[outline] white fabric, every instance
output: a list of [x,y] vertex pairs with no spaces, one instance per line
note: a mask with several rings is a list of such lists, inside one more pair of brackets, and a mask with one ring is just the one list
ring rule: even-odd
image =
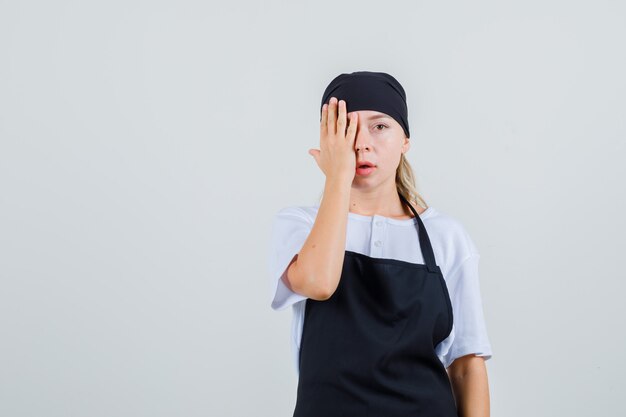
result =
[[[454,319],[451,334],[436,347],[436,354],[447,369],[456,358],[473,353],[487,360],[493,357],[484,319],[478,274],[479,254],[477,248],[462,224],[454,218],[429,206],[420,216],[428,233],[437,263],[441,269],[450,295]],[[273,310],[283,310],[292,305],[291,351],[296,374],[299,374],[298,358],[304,318],[306,297],[290,290],[281,279],[293,257],[300,251],[313,225],[319,205],[299,207],[295,206],[282,208],[273,217],[269,249],[270,300]],[[349,212],[346,239],[346,249],[372,257],[397,259],[414,263],[424,263],[417,232],[416,219],[398,220],[377,215],[367,216]]]

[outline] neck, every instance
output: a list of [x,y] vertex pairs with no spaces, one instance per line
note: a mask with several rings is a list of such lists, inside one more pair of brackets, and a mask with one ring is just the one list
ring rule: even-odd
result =
[[[384,189],[369,189],[365,190],[352,188],[350,199],[350,207],[349,211],[353,213],[367,216],[380,215],[386,217],[400,219],[406,219],[414,217],[413,213],[407,205],[401,200],[394,183],[393,188],[387,187]],[[420,210],[414,202],[410,202],[419,214]]]

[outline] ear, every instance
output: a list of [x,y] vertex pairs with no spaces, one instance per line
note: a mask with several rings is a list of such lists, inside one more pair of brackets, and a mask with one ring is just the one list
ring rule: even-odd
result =
[[410,148],[410,139],[405,137],[404,140],[404,142],[402,148],[402,153],[406,153]]

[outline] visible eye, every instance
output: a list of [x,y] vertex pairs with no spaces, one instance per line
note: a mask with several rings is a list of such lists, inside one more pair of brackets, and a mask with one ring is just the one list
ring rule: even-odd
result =
[[[379,124],[375,126],[377,127],[382,126],[386,128],[387,128],[389,127],[383,124]],[[382,129],[377,129],[380,130],[384,130]]]

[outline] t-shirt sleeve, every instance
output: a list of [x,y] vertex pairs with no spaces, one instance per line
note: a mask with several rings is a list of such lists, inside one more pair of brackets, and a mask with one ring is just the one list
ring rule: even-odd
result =
[[445,367],[450,366],[454,360],[468,354],[475,354],[487,360],[492,357],[492,351],[487,332],[483,311],[479,280],[478,267],[480,255],[476,253],[472,253],[452,271],[450,276],[447,280],[453,311],[453,329],[454,335],[451,346],[443,358]]
[[271,308],[275,310],[283,310],[297,302],[306,299],[306,297],[289,289],[281,278],[286,274],[287,268],[296,254],[301,250],[313,226],[313,221],[304,210],[298,207],[287,207],[280,210],[274,217],[272,223],[269,250],[269,260],[268,264],[270,280],[270,294]]

